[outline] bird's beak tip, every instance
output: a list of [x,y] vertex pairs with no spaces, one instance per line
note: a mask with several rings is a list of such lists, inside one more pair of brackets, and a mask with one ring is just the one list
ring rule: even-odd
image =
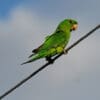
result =
[[72,27],[72,30],[76,30],[78,28],[78,24],[74,24]]

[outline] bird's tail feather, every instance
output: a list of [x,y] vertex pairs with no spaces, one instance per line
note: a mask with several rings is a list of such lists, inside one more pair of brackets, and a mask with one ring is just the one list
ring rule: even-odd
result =
[[27,58],[30,58],[36,54],[32,54]]
[[38,59],[39,59],[39,54],[34,54],[36,55],[31,56],[31,59],[27,61],[22,63],[21,65],[25,64],[30,63]]

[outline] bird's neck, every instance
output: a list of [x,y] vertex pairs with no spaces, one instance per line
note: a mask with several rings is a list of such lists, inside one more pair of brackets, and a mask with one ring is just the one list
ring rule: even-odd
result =
[[[70,38],[71,34],[71,30],[69,29],[65,30],[67,29],[60,28],[62,29],[58,28],[56,30],[57,33],[59,31],[60,32],[68,39]],[[69,41],[70,40],[68,40],[68,41]]]
[[61,31],[67,35],[69,35],[71,32],[70,28],[63,28],[59,27],[56,29],[56,33],[57,31]]

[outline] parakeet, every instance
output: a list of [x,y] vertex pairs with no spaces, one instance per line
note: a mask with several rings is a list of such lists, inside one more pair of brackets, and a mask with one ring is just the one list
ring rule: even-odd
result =
[[60,23],[57,27],[53,34],[50,34],[52,35],[46,37],[44,43],[37,48],[32,51],[32,55],[29,56],[30,59],[27,61],[23,63],[22,64],[22,65],[28,63],[32,62],[41,58],[46,58],[46,60],[50,61],[52,57],[63,52],[65,52],[65,48],[69,41],[71,35],[71,31],[76,30],[78,26],[78,22],[76,20],[70,19],[64,19],[64,20],[60,22]]

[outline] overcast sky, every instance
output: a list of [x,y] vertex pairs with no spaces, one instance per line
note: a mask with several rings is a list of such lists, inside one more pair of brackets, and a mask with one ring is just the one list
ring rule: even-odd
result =
[[[9,89],[21,80],[26,77],[42,65],[47,62],[43,59],[39,60],[33,63],[20,66],[21,63],[27,60],[27,58],[31,53],[32,49],[39,46],[44,40],[46,36],[51,34],[56,28],[60,21],[66,18],[72,18],[77,20],[79,24],[78,31],[72,32],[71,37],[71,41],[70,39],[69,45],[89,31],[97,25],[100,24],[100,0],[0,0],[0,95],[4,93],[5,91]],[[92,35],[78,45],[69,52],[68,55],[64,55],[57,60],[54,64],[49,66],[41,72],[34,77],[28,81],[23,85],[4,98],[4,100],[100,100],[100,52],[100,28]]]

